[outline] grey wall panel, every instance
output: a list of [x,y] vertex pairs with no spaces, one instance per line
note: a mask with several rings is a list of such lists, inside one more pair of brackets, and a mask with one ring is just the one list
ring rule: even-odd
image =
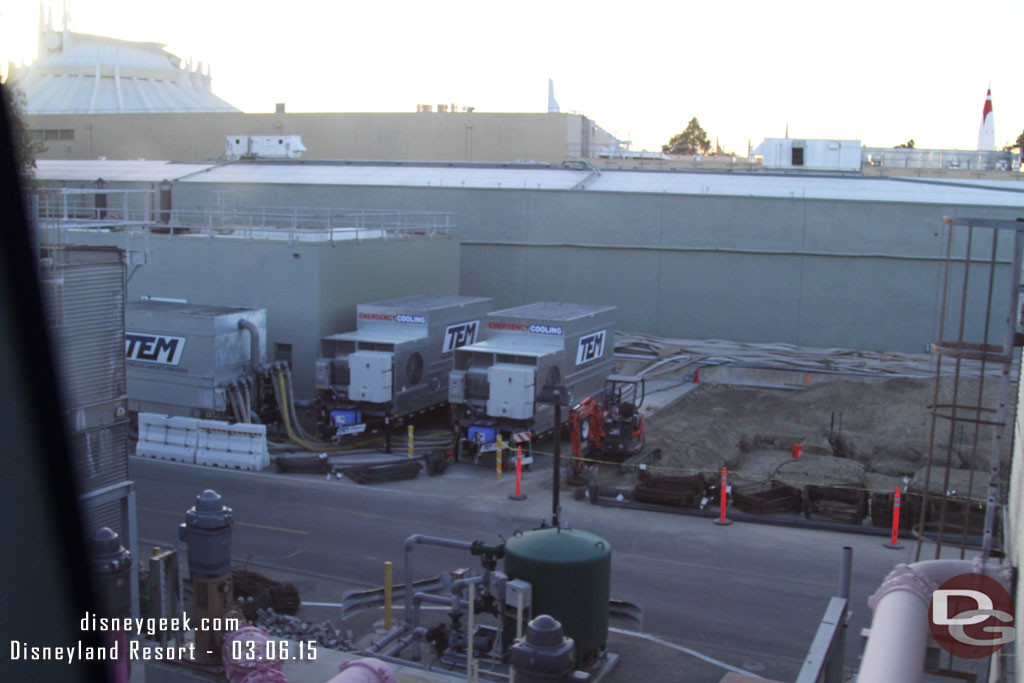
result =
[[[454,211],[460,241],[458,292],[462,294],[494,297],[496,307],[508,307],[558,295],[559,300],[612,304],[619,308],[619,327],[650,333],[918,352],[937,335],[941,271],[946,241],[943,214],[1014,218],[1024,210],[885,202],[816,200],[799,197],[740,197],[597,192],[518,188],[393,187],[245,185],[219,188],[236,194],[240,203],[392,209],[407,208]],[[185,182],[175,185],[175,200],[204,199],[214,186]],[[976,241],[972,256],[987,259],[989,247]],[[972,273],[971,296],[984,296]],[[1008,242],[999,248],[999,259],[1008,259]],[[962,253],[965,236],[957,232],[956,247]]]
[[886,259],[810,258],[802,258],[802,295],[797,343],[811,346],[879,350],[924,351],[926,345],[934,341],[937,328],[937,277],[941,276],[941,266],[935,262]]
[[556,248],[534,248],[529,250],[525,265],[526,301],[550,300],[601,305],[613,305],[617,307],[615,318],[616,329],[629,330],[650,329],[651,321],[656,321],[658,313],[659,257],[658,252],[604,249]]
[[804,249],[814,252],[872,254],[896,254],[942,258],[946,250],[942,217],[951,213],[954,207],[889,203],[885,202],[846,202],[809,200],[805,202],[806,208],[805,224],[807,228]]
[[687,338],[717,338],[741,341],[795,341],[800,305],[800,258],[762,255],[665,252],[661,256],[659,281],[657,334]]
[[[191,303],[267,309],[267,345],[269,360],[274,360],[274,344],[291,344],[296,395],[302,399],[313,395],[313,374],[319,337],[355,328],[355,306],[366,301],[421,293],[456,294],[458,289],[459,245],[455,240],[445,238],[340,243],[335,245],[306,243],[290,245],[285,241],[226,239],[201,236],[152,236],[147,244],[153,261],[137,270],[128,285],[128,299],[137,301],[142,295],[186,299]],[[75,239],[117,244],[122,235],[80,234]],[[123,361],[123,340],[118,351]]]
[[321,249],[318,287],[319,297],[323,310],[318,321],[317,336],[312,341],[314,348],[322,336],[354,330],[357,304],[417,294],[455,295],[459,290],[459,251],[457,241],[445,237],[431,240],[419,239],[406,241],[378,242],[367,242],[354,247],[345,246],[332,249]]
[[567,243],[585,245],[625,244],[630,245],[658,245],[662,238],[662,201],[658,195],[649,195],[553,191],[523,193],[522,202],[528,207],[528,221],[511,234],[506,230],[495,230],[492,216],[481,217],[480,221],[467,219],[467,229],[462,236],[466,239],[472,239],[478,234],[486,239],[549,244]]
[[802,201],[786,199],[707,196],[664,196],[661,201],[663,208],[661,215],[661,246],[686,248],[788,251],[799,250],[803,242],[804,211]]
[[460,294],[467,296],[485,296],[493,299],[493,309],[498,310],[539,300],[531,297],[527,260],[534,249],[523,247],[502,247],[463,245],[460,250]]

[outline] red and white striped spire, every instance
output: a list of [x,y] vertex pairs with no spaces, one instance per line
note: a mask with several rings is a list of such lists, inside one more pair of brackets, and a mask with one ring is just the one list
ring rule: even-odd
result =
[[994,122],[991,88],[989,85],[983,109],[981,125],[979,130],[978,147],[978,151],[995,151],[995,145]]

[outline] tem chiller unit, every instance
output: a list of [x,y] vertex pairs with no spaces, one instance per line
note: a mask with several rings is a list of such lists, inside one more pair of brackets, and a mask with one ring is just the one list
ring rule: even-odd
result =
[[208,419],[220,419],[243,423],[259,423],[271,418],[274,410],[271,388],[267,376],[266,351],[267,325],[265,309],[194,304],[181,301],[155,300],[129,302],[126,308],[125,351],[129,410]]
[[435,295],[418,295],[358,305],[357,310],[357,327],[355,331],[332,335],[321,339],[319,357],[316,362],[316,406],[318,435],[335,443],[360,434],[383,432],[390,450],[390,428],[426,411],[445,406],[448,400],[448,386],[453,352],[460,347],[486,338],[486,316],[491,307],[490,298]]
[[477,464],[483,455],[498,450],[498,436],[505,446],[514,450],[521,446],[524,451],[524,464],[532,463],[532,440],[555,428],[553,405],[537,402],[544,385],[564,385],[570,390],[570,405],[603,391],[606,379],[613,372],[615,307],[571,303],[539,302],[490,313],[487,317],[487,340],[456,348],[449,392],[456,435],[456,458],[469,457]]

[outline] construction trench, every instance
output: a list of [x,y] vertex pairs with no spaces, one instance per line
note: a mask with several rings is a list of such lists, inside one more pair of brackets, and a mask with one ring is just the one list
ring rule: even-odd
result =
[[[924,490],[929,446],[930,418],[928,412],[935,380],[923,378],[817,379],[800,388],[713,384],[706,380],[673,404],[648,418],[646,455],[625,466],[608,463],[598,465],[586,496],[602,493],[604,498],[622,496],[644,503],[682,508],[717,510],[717,485],[723,467],[727,469],[733,507],[750,514],[795,516],[877,528],[884,534],[890,528],[894,488],[901,488],[904,504],[901,529],[919,531],[920,495]],[[941,468],[933,468],[929,493],[935,501],[945,498],[957,521],[956,530],[980,537],[987,484],[987,457],[974,442],[974,431],[960,428],[955,432],[948,489]],[[985,397],[992,400],[999,383],[987,382]],[[979,442],[988,446],[988,428],[979,430]],[[940,398],[949,396],[948,381]],[[946,442],[937,440],[936,446],[945,450]]]

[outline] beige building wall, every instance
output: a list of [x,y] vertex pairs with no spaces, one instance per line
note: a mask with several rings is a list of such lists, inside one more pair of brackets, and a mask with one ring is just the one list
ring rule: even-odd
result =
[[39,156],[43,159],[154,159],[176,161],[198,161],[218,158],[224,154],[226,135],[300,135],[307,150],[302,156],[307,159],[340,159],[497,162],[526,160],[559,163],[588,149],[595,157],[608,136],[590,134],[593,122],[580,114],[546,113],[310,113],[252,114],[237,112],[58,115],[27,115],[26,124],[49,149]]

